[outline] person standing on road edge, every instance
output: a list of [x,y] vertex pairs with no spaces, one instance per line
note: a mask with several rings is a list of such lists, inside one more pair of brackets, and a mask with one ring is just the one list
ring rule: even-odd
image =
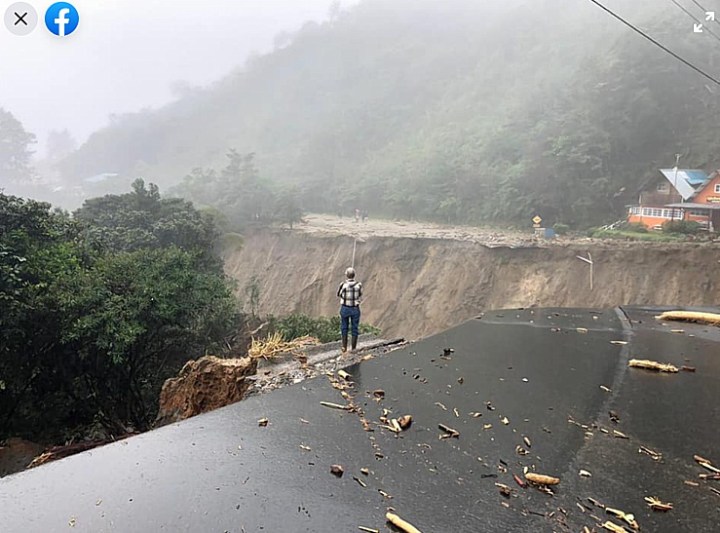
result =
[[355,271],[352,267],[348,267],[345,272],[346,280],[340,284],[337,294],[341,301],[340,315],[341,319],[342,353],[347,352],[348,338],[348,332],[350,329],[351,337],[351,351],[356,350],[359,333],[359,325],[361,313],[360,309],[360,305],[362,297],[362,284],[355,280]]

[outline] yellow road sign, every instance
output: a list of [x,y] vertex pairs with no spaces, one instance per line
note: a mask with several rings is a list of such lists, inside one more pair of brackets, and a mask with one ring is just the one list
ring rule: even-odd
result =
[[542,222],[542,218],[540,216],[536,215],[532,220],[534,224],[538,225]]

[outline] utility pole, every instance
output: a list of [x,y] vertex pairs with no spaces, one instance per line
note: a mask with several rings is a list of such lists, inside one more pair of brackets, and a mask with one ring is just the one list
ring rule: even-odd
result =
[[592,293],[594,286],[594,262],[590,253],[588,251],[588,256],[587,258],[580,256],[576,256],[576,258],[590,265],[590,290]]
[[354,239],[353,248],[352,259],[351,263],[351,267],[354,268],[355,258],[356,252],[357,238]]
[[353,247],[352,258],[351,267],[354,268],[355,264],[356,251],[357,245],[358,243],[362,244],[366,242],[360,235],[356,235],[352,237],[354,238]]
[[[679,164],[679,160],[681,156],[681,154],[675,154],[676,158],[676,163],[674,171],[674,186],[676,193],[678,192],[677,187],[677,177]],[[675,208],[672,208],[671,215],[671,221],[674,221],[675,217]],[[682,201],[682,195],[680,195],[681,199],[681,203]]]

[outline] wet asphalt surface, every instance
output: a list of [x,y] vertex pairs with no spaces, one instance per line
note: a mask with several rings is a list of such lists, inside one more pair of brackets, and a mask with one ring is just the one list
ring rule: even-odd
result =
[[[591,530],[607,519],[622,524],[588,499],[634,514],[643,532],[717,532],[720,512],[719,482],[698,479],[705,471],[692,458],[696,453],[720,465],[720,328],[678,323],[664,327],[653,319],[658,309],[627,308],[600,312],[538,309],[494,312],[387,355],[349,367],[354,384],[347,392],[376,430],[364,431],[360,414],[323,407],[320,402],[346,403],[326,375],[246,400],[234,405],[0,480],[0,532],[86,532],[352,532],[362,526],[390,532],[384,518],[388,506],[424,532],[571,531]],[[562,478],[553,496],[515,483],[512,473],[522,478],[524,468]],[[696,367],[697,371],[665,375],[626,367],[629,358],[643,358]],[[377,425],[386,408],[390,417],[412,414],[414,424],[398,436]],[[668,513],[653,512],[642,499],[648,495],[675,505]],[[440,423],[459,431],[459,437],[441,439]],[[345,472],[341,479],[329,473],[332,464],[342,464]],[[513,489],[510,498],[500,495],[496,482]],[[663,456],[658,460],[637,451],[643,446]],[[375,400],[372,390],[385,390],[384,400]],[[628,438],[613,437],[613,430],[620,432]],[[266,416],[267,428],[257,425]]]

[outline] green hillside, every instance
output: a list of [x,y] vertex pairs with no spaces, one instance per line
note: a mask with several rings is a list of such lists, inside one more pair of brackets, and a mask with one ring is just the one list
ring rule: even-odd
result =
[[[246,65],[211,87],[193,92],[165,108],[120,117],[109,127],[94,134],[61,168],[68,180],[105,172],[117,172],[129,179],[139,176],[165,186],[177,184],[195,168],[194,179],[177,189],[198,201],[232,209],[227,197],[246,196],[243,174],[226,169],[228,150],[251,155],[255,171],[270,189],[294,185],[293,196],[306,210],[327,211],[364,207],[377,214],[455,222],[524,222],[537,212],[548,220],[583,226],[616,219],[635,195],[637,187],[660,166],[673,166],[676,153],[682,153],[681,166],[706,168],[716,163],[718,100],[719,87],[672,58],[588,1],[522,0],[487,1],[368,0],[322,24],[308,24],[270,54],[249,60]],[[670,2],[620,2],[607,0],[607,4],[667,46],[709,72],[720,75],[720,42],[708,33],[694,34],[691,20]]]

